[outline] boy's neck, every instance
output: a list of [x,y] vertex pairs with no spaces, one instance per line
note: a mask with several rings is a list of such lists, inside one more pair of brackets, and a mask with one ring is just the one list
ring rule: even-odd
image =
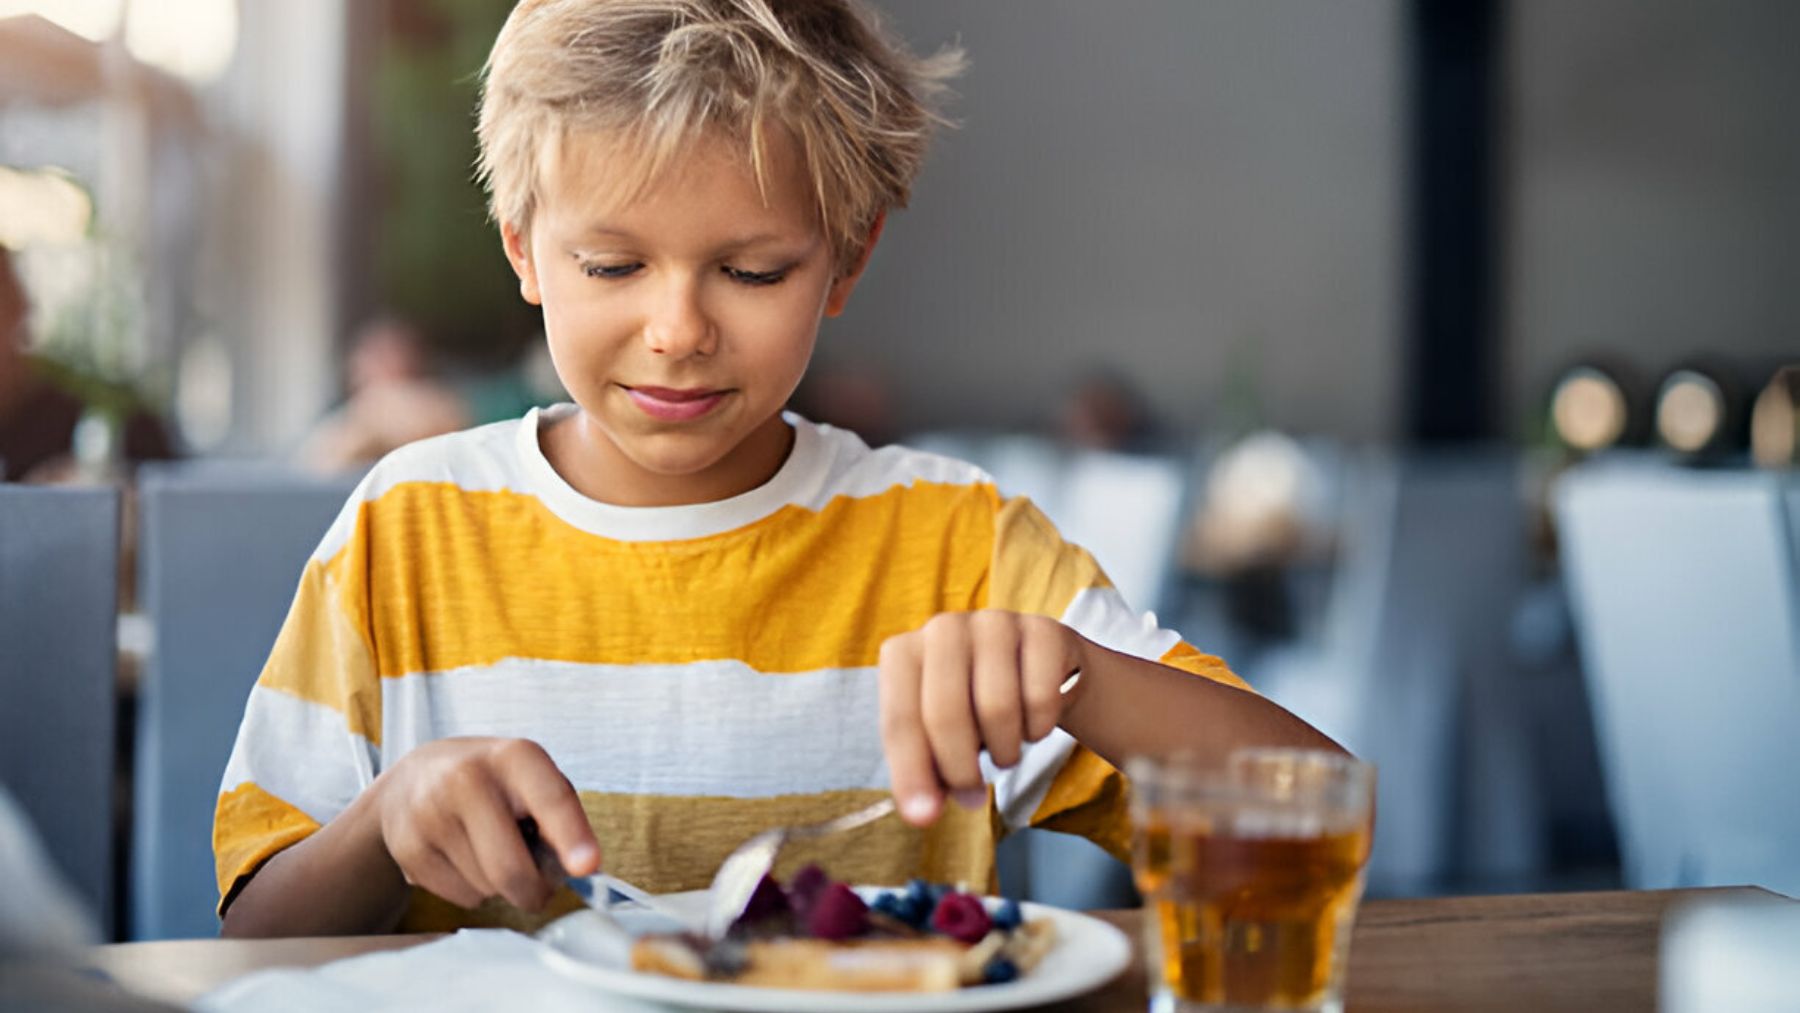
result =
[[652,471],[623,455],[615,443],[580,409],[541,430],[538,443],[550,465],[570,486],[587,498],[610,505],[629,507],[669,507],[721,501],[746,493],[770,481],[786,462],[795,441],[794,429],[777,413],[718,461],[700,471],[672,475]]

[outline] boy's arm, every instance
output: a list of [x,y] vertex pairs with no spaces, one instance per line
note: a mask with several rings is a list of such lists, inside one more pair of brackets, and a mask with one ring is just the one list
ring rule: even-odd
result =
[[409,901],[410,889],[382,842],[378,817],[377,787],[371,786],[338,816],[301,841],[271,857],[226,904],[221,931],[224,937],[265,937],[387,933],[397,927]]
[[[1059,726],[1116,767],[1132,754],[1163,755],[1183,750],[1204,761],[1221,759],[1242,746],[1296,746],[1341,751],[1341,746],[1268,699],[1208,678],[1102,647],[1059,622],[1042,616],[990,609],[977,612],[940,614],[916,630],[887,640],[880,657],[882,734],[894,791],[904,818],[920,826],[936,820],[947,794],[967,795],[970,804],[986,798],[978,757],[984,748],[1001,768],[1018,762],[1025,743],[1040,740]],[[1076,670],[1083,675],[1066,697],[1059,692],[1062,683]]]
[[1117,768],[1132,754],[1159,756],[1187,751],[1203,762],[1221,761],[1237,748],[1252,746],[1286,746],[1346,752],[1341,746],[1300,718],[1263,696],[1176,668],[1109,649],[1068,631],[1075,642],[1083,677],[1070,694],[1060,720],[1061,727]]
[[540,910],[554,891],[519,831],[519,820],[531,816],[568,873],[581,876],[597,871],[601,855],[575,789],[538,744],[520,739],[453,738],[431,742],[405,755],[323,827],[269,859],[226,905],[222,933],[227,936],[300,936],[391,932],[405,913],[412,884],[469,909],[496,894],[525,910]]

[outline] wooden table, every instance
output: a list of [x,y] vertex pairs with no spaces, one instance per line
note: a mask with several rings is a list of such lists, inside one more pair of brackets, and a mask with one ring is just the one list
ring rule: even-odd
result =
[[[1732,894],[1724,889],[1522,895],[1371,901],[1363,905],[1353,937],[1349,983],[1349,1009],[1369,1013],[1413,1011],[1618,1011],[1654,1010],[1659,922],[1664,911],[1676,901]],[[430,935],[258,941],[196,940],[119,944],[94,948],[90,964],[127,988],[157,998],[183,1003],[238,975],[270,967],[313,966],[351,955],[418,944]],[[1051,1007],[1060,1013],[1137,1013],[1146,1007],[1145,975],[1139,960],[1126,973],[1099,992]],[[1142,917],[1136,911],[1115,911],[1098,915],[1138,940]]]

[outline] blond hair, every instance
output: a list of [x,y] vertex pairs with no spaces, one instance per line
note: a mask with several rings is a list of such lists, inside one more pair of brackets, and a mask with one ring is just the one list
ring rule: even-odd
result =
[[583,129],[620,133],[631,164],[617,166],[614,177],[627,194],[640,192],[702,137],[720,134],[744,145],[756,178],[766,194],[767,146],[774,131],[785,130],[801,151],[822,224],[840,266],[854,263],[878,214],[905,204],[934,126],[945,122],[933,107],[963,63],[961,51],[948,48],[925,60],[911,55],[845,0],[521,0],[503,25],[487,62],[478,125],[480,178],[489,192],[491,215],[497,222],[527,229],[538,198],[539,160],[552,143]]

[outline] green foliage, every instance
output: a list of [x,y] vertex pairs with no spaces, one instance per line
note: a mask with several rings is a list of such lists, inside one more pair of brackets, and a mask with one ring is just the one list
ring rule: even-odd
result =
[[166,399],[171,379],[167,367],[146,362],[143,335],[145,320],[142,267],[106,236],[96,233],[63,253],[63,269],[79,280],[74,290],[46,310],[48,321],[31,348],[34,367],[41,376],[91,408],[118,420]]
[[484,195],[473,179],[476,154],[474,123],[481,64],[511,5],[503,0],[390,0],[392,30],[378,57],[373,79],[373,140],[382,188],[372,229],[378,295],[383,305],[420,322],[440,350],[465,361],[491,364],[511,357],[541,326],[535,309],[520,300],[515,278],[502,253],[497,231],[486,219]]

